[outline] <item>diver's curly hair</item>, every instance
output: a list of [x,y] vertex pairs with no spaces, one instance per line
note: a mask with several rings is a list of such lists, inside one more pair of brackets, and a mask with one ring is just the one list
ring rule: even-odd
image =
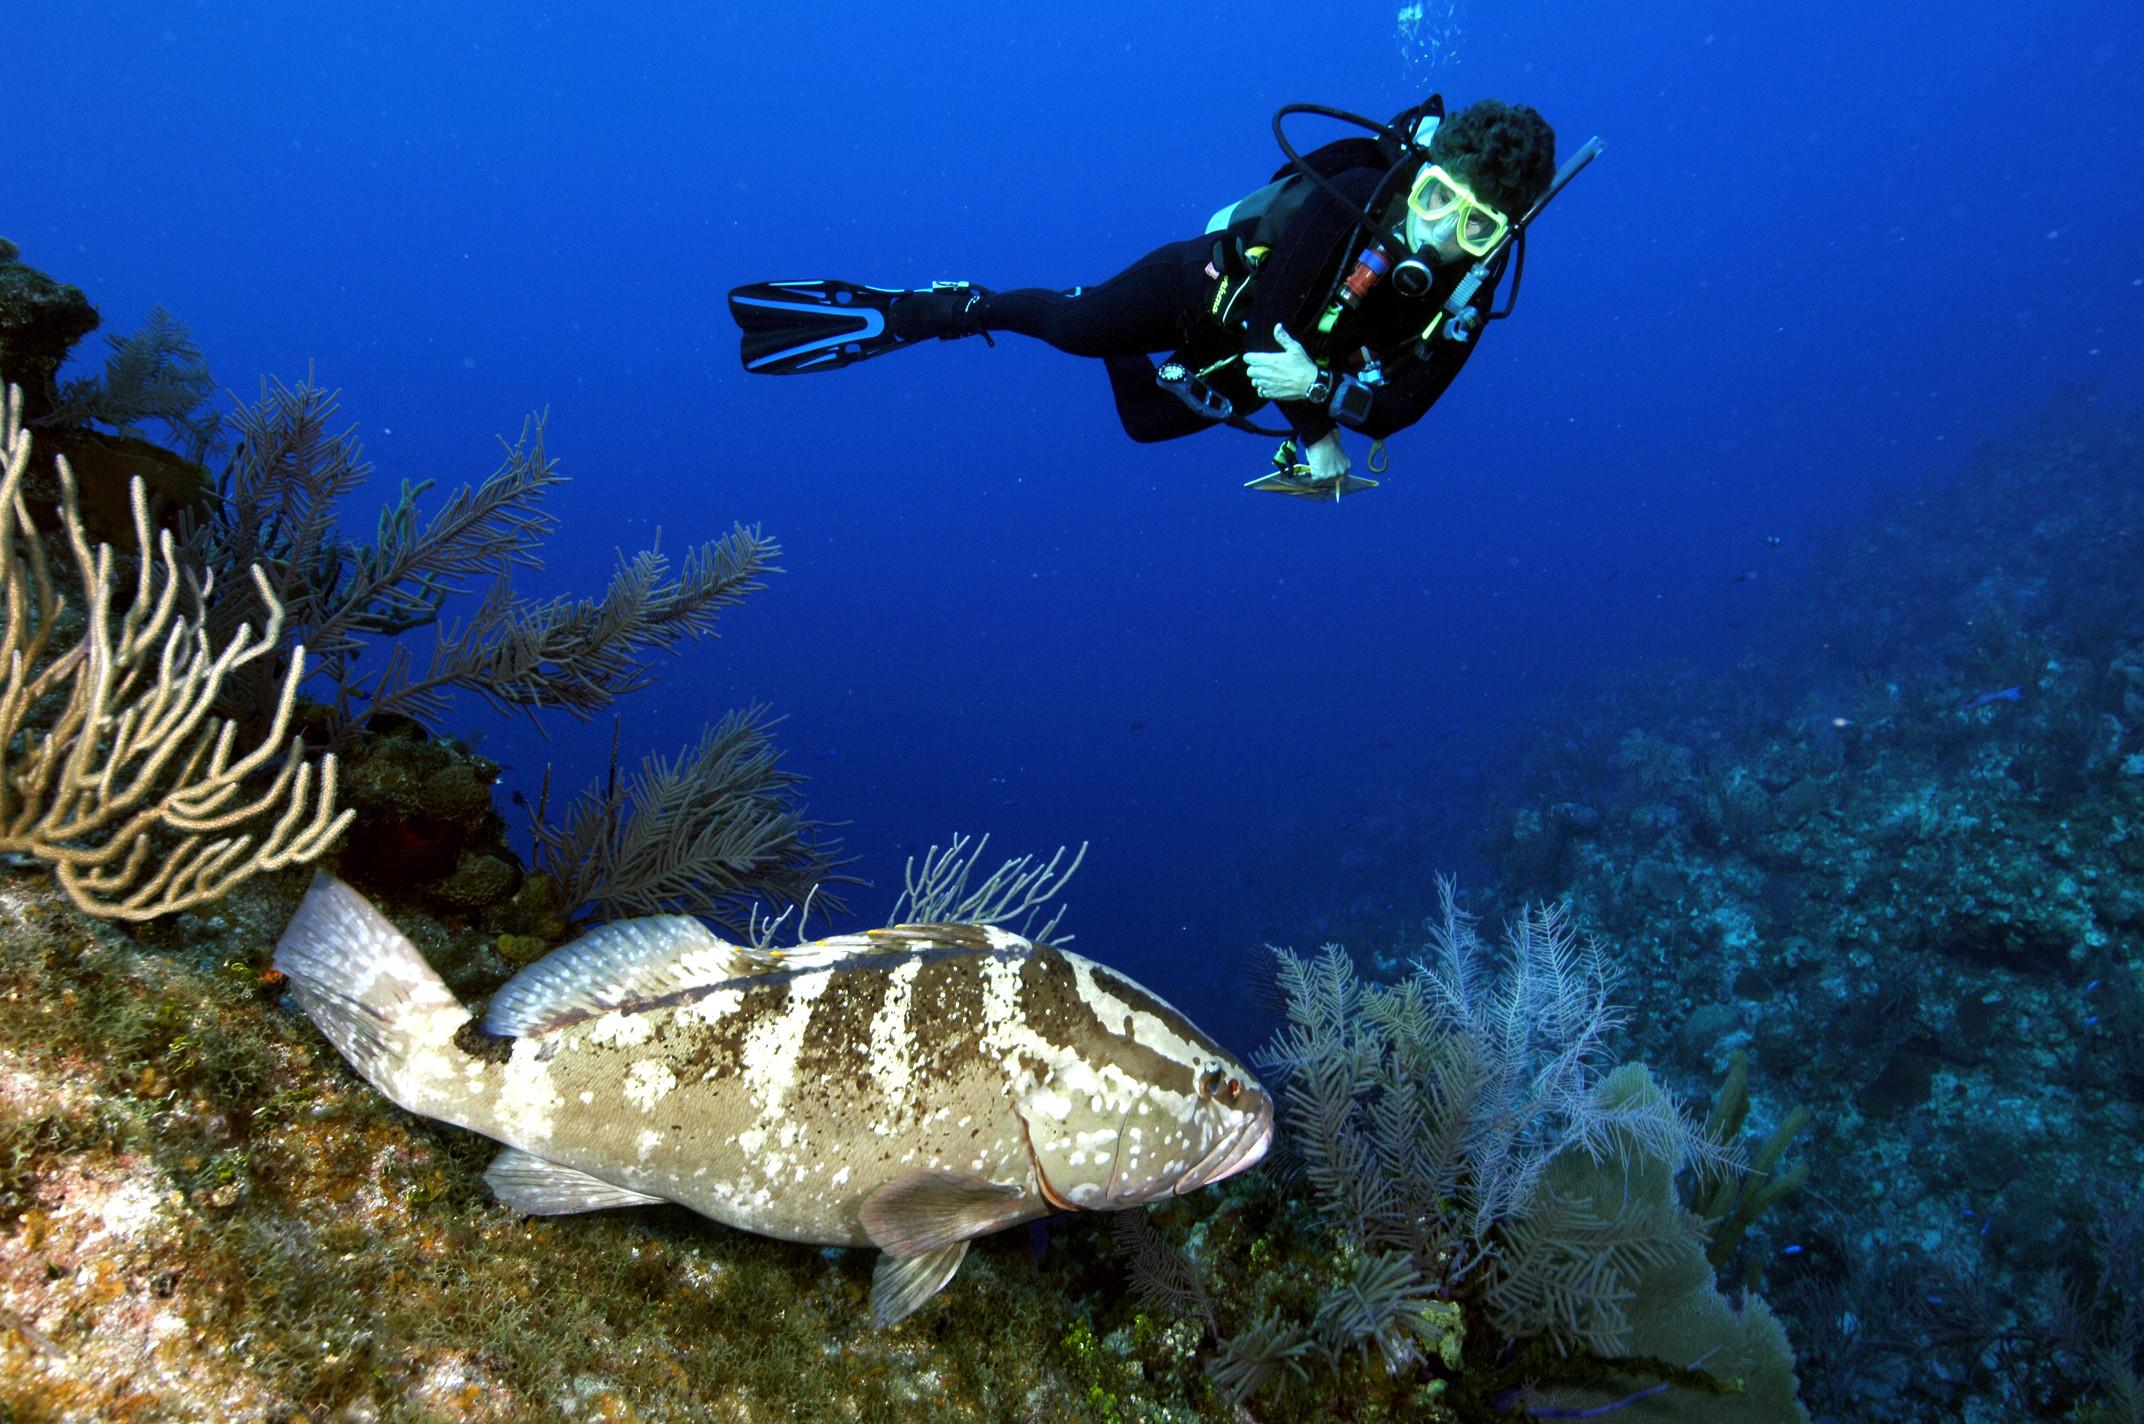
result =
[[1554,129],[1532,107],[1510,105],[1494,99],[1482,99],[1438,126],[1431,144],[1432,160],[1464,176],[1479,198],[1513,218],[1523,215],[1547,189],[1556,170]]

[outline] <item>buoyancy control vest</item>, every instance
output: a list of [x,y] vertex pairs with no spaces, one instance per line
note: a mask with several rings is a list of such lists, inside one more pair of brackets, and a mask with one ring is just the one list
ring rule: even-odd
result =
[[[1183,347],[1161,368],[1161,383],[1206,417],[1256,429],[1233,415],[1234,403],[1252,398],[1237,365],[1252,339],[1249,331],[1257,273],[1275,246],[1294,237],[1304,208],[1333,180],[1350,171],[1371,170],[1387,173],[1420,157],[1395,135],[1413,133],[1422,116],[1442,113],[1441,97],[1436,96],[1397,117],[1390,129],[1376,137],[1345,137],[1290,159],[1268,183],[1216,212],[1205,229],[1212,241],[1207,271],[1214,284],[1204,308],[1187,322]],[[1300,332],[1322,362],[1329,357],[1317,332]],[[1379,183],[1380,195],[1393,185],[1387,181]],[[1353,237],[1344,233],[1335,252]],[[1214,400],[1216,390],[1229,399]]]
[[[1216,285],[1206,311],[1191,314],[1183,349],[1157,372],[1157,382],[1205,418],[1256,431],[1232,406],[1249,392],[1240,365],[1251,340],[1252,289],[1277,243],[1302,244],[1289,258],[1295,281],[1307,271],[1330,271],[1327,300],[1312,330],[1294,333],[1330,377],[1332,419],[1365,430],[1374,419],[1374,388],[1411,369],[1450,363],[1439,347],[1453,341],[1468,349],[1482,322],[1510,316],[1524,272],[1526,230],[1550,200],[1604,148],[1596,135],[1558,168],[1544,191],[1493,246],[1468,265],[1439,270],[1417,254],[1395,263],[1391,247],[1404,216],[1406,182],[1429,157],[1430,139],[1444,115],[1441,96],[1435,94],[1386,125],[1345,111],[1309,104],[1286,104],[1273,115],[1273,134],[1290,161],[1263,187],[1216,213],[1206,229],[1213,242],[1207,270]],[[1412,291],[1391,284],[1408,304],[1432,302],[1436,311],[1416,334],[1396,340],[1390,329],[1357,331],[1360,303],[1387,271],[1412,276]],[[1284,119],[1303,112],[1335,119],[1366,129],[1375,137],[1341,140],[1301,155],[1284,132]],[[1306,244],[1299,221],[1315,190],[1332,200],[1340,218],[1354,221],[1337,243],[1324,242],[1332,210],[1321,211]],[[1335,180],[1358,169],[1380,174],[1367,197],[1359,201]],[[1494,295],[1509,269],[1510,294],[1499,310]]]

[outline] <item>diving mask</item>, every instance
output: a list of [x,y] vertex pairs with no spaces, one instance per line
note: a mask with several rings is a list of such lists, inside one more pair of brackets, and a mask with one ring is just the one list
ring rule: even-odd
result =
[[1448,229],[1461,251],[1475,257],[1486,256],[1502,240],[1510,225],[1507,215],[1480,200],[1467,185],[1449,174],[1440,164],[1425,164],[1409,193],[1408,206],[1413,216],[1436,229],[1435,240],[1440,240]]

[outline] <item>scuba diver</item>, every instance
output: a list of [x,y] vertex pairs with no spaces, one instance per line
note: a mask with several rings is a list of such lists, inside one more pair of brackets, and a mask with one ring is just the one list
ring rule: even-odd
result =
[[[1324,106],[1293,103],[1275,113],[1272,128],[1288,161],[1267,185],[1215,214],[1203,235],[1162,246],[1097,286],[996,291],[965,281],[903,291],[832,280],[779,281],[739,286],[728,295],[746,371],[784,375],[834,369],[925,341],[1014,332],[1105,363],[1122,426],[1135,442],[1165,441],[1219,425],[1284,437],[1270,473],[1248,486],[1326,501],[1377,483],[1354,475],[1338,433],[1343,425],[1373,439],[1370,469],[1382,470],[1382,441],[1422,417],[1476,348],[1483,323],[1509,315],[1523,274],[1526,226],[1602,146],[1595,137],[1558,170],[1553,130],[1534,109],[1484,99],[1446,120],[1441,96],[1434,95],[1385,124]],[[1336,119],[1368,131],[1299,154],[1283,127],[1298,112]],[[1248,417],[1274,404],[1288,429],[1261,428]],[[1495,293],[1508,269],[1512,279],[1504,308],[1494,308]]]

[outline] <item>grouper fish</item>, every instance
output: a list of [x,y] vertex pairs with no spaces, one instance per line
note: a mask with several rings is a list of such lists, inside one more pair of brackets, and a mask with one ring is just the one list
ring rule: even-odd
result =
[[669,1200],[744,1231],[811,1244],[879,1248],[871,1295],[875,1322],[887,1326],[920,1308],[952,1279],[972,1239],[1057,1211],[1131,1209],[1218,1181],[1259,1161],[1272,1139],[1273,1103],[1249,1071],[1169,1004],[1104,965],[991,925],[905,924],[776,950],[727,944],[692,917],[658,916],[608,923],[520,971],[492,997],[481,1020],[459,1002],[406,937],[350,886],[321,872],[279,941],[273,961],[304,1011],[371,1085],[406,1110],[469,1129],[506,1144],[485,1179],[509,1207],[545,1216]]

